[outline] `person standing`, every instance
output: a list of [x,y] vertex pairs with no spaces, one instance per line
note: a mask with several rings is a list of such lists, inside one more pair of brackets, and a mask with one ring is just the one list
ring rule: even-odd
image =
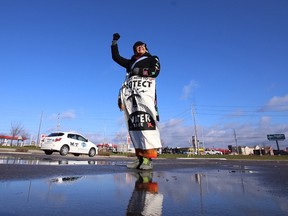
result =
[[121,66],[126,69],[126,79],[119,92],[118,105],[120,110],[124,111],[124,114],[131,140],[134,146],[137,159],[133,162],[127,165],[128,168],[135,168],[143,170],[150,170],[153,168],[152,161],[153,158],[158,158],[157,149],[162,148],[158,124],[159,118],[157,105],[156,86],[156,78],[159,74],[160,70],[160,64],[158,56],[152,56],[148,51],[147,45],[144,42],[138,41],[133,45],[133,51],[134,53],[130,59],[125,58],[120,55],[117,42],[120,38],[119,33],[114,33],[111,47],[112,59]]

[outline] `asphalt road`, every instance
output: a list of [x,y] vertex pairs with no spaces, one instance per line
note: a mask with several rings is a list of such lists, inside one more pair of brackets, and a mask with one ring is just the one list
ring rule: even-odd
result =
[[[74,156],[62,156],[56,153],[52,155],[48,156],[41,152],[24,153],[10,152],[0,152],[0,181],[40,178],[52,177],[62,175],[89,175],[125,172],[135,172],[135,170],[130,170],[126,168],[125,164],[135,159],[133,158],[121,157],[116,157],[96,156],[92,158],[85,156],[76,157]],[[152,171],[168,171],[180,169],[193,168],[204,171],[209,169],[220,170],[227,170],[230,172],[244,172],[251,169],[262,181],[262,183],[270,186],[277,191],[288,194],[288,161],[274,160],[269,161],[243,160],[230,160],[208,159],[155,159],[153,162],[154,166]],[[37,165],[40,164],[67,164],[71,162],[73,165]],[[86,161],[87,165],[81,165]]]
[[[137,170],[126,169],[126,164],[136,158],[98,156],[91,158],[87,156],[61,156],[56,153],[49,156],[40,151],[24,153],[4,151],[0,149],[0,181],[2,197],[0,215],[79,215],[79,210],[82,214],[91,215],[91,209],[94,215],[125,215],[126,210],[137,200],[136,210],[146,205],[139,201],[137,194],[142,196],[146,193],[140,189],[135,176],[140,176]],[[274,160],[269,161],[241,160],[201,159],[158,159],[154,160],[153,174],[155,183],[159,186],[159,194],[154,195],[162,197],[162,202],[158,203],[158,209],[162,209],[163,215],[191,215],[191,209],[194,215],[224,215],[252,215],[286,215],[288,211],[287,207],[288,181],[288,161],[282,161],[273,156]],[[77,184],[73,184],[73,191],[69,190],[71,184],[55,186],[49,183],[48,192],[45,192],[47,179],[57,179],[65,176],[69,177],[86,176]],[[107,189],[102,190],[103,178],[98,178],[98,174],[109,174],[104,175],[116,190],[111,191]],[[109,198],[110,202],[109,208],[102,208],[108,201],[99,197],[95,191],[104,191]],[[122,195],[122,199],[127,201],[120,204],[115,192]],[[89,196],[89,199],[79,199],[79,196]],[[67,202],[72,204],[67,208],[63,199]],[[135,189],[133,185],[132,176],[135,177]],[[129,185],[122,186],[127,180]],[[96,187],[98,180],[100,186]]]

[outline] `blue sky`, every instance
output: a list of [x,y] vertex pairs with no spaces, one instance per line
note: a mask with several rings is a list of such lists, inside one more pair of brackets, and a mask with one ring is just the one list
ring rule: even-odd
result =
[[[146,42],[151,54],[156,55],[160,58],[161,70],[157,83],[161,135],[164,147],[189,146],[189,141],[194,134],[193,109],[198,139],[204,143],[205,147],[226,147],[230,144],[235,145],[234,129],[236,133],[238,145],[276,145],[267,140],[266,134],[282,133],[288,136],[288,89],[287,85],[288,71],[288,1],[282,0],[159,0],[136,1],[132,0],[115,1],[111,0],[100,1],[88,0],[10,0],[3,0],[0,9],[0,72],[1,76],[0,133],[10,134],[11,124],[21,124],[29,135],[36,139],[42,114],[41,134],[47,134],[56,130],[59,122],[61,130],[68,131],[73,130],[87,136],[95,142],[123,143],[127,132],[123,117],[117,106],[117,94],[126,72],[111,59],[110,47],[113,33],[118,32],[121,36],[119,43],[120,53],[127,58],[131,57],[133,44],[139,40]],[[287,140],[279,142],[281,148],[288,147]]]

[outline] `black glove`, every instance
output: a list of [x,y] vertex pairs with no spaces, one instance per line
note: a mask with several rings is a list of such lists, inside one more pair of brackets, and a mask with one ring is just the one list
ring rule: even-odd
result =
[[113,36],[113,40],[117,40],[116,41],[120,39],[120,37],[119,33],[114,33]]

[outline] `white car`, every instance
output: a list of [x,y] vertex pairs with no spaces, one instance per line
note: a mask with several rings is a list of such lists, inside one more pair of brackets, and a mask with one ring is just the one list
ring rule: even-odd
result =
[[218,151],[214,149],[207,149],[205,152],[206,155],[221,155],[224,154],[220,151]]
[[98,154],[98,147],[87,139],[81,135],[76,133],[70,132],[54,132],[56,133],[51,133],[51,134],[44,138],[44,141],[41,146],[41,150],[43,150],[44,151],[46,155],[50,155],[54,152],[58,152],[63,156],[67,155],[69,153],[74,154],[72,155],[78,156],[81,154],[86,154],[90,156],[88,157],[92,157]]

